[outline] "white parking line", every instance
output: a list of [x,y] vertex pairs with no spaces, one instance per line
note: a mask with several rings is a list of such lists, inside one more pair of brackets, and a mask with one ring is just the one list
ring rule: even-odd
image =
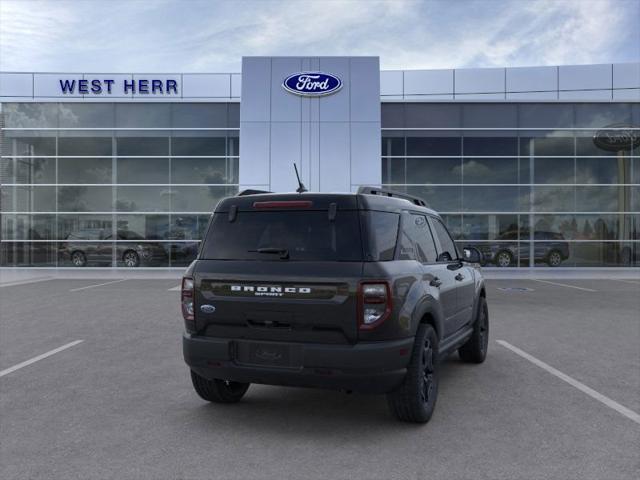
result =
[[176,287],[171,287],[173,288],[168,289],[168,291],[180,291],[181,289],[181,285],[177,285]]
[[640,414],[633,411],[611,399],[603,395],[580,382],[518,348],[503,340],[496,340],[497,343],[510,350],[518,355],[562,380],[614,410],[635,422],[640,424]]
[[32,364],[48,357],[55,354],[79,344],[85,340],[77,340],[37,356],[13,366],[4,370],[0,371],[0,378],[22,368]]
[[87,289],[108,285],[120,282],[126,281],[128,279],[118,279],[120,280],[116,280],[104,283],[85,286],[69,290],[70,292],[74,292]]
[[7,287],[23,285],[42,282],[51,280],[55,279],[52,277],[37,277],[39,278],[27,279],[19,281],[9,282],[0,284],[0,288]]
[[554,285],[559,286],[576,289],[584,291],[593,292],[597,292],[597,290],[567,284],[559,283],[544,280],[536,279],[532,279],[533,281]]
[[612,279],[612,280],[625,283],[631,284],[640,285],[640,281],[627,280],[619,279]]

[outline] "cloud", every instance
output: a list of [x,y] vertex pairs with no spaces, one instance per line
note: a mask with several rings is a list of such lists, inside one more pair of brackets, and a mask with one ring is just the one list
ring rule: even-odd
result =
[[393,69],[544,65],[638,61],[640,57],[640,0],[504,0],[414,1],[410,0],[238,1],[111,1],[108,6],[95,2],[49,2],[2,0],[0,4],[0,70],[142,72],[239,71],[242,55],[380,55],[382,68]]

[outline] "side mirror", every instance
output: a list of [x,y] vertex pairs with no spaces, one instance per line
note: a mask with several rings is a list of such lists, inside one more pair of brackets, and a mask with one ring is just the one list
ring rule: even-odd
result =
[[463,249],[463,255],[464,261],[471,263],[482,263],[483,254],[476,248],[465,246]]

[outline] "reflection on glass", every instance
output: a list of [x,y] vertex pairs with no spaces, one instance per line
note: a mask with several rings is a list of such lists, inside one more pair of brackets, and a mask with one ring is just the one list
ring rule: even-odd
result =
[[493,214],[487,215],[468,215],[464,214],[462,218],[463,226],[463,238],[470,240],[508,240],[510,241],[519,239],[518,226],[518,215],[497,215]]
[[462,188],[454,186],[410,186],[406,187],[394,186],[389,188],[401,191],[405,190],[408,194],[416,196],[424,200],[429,207],[440,212],[460,212],[462,207]]
[[178,158],[172,160],[171,169],[173,183],[192,183],[221,184],[236,183],[233,165],[237,163],[237,159],[211,158]]
[[460,184],[462,180],[461,158],[406,158],[406,165],[407,170],[406,177],[409,183],[413,183],[438,184],[442,183],[447,184]]
[[1,150],[3,156],[56,156],[55,137],[55,132],[44,132],[30,133],[30,136],[15,136],[20,134],[14,131],[8,131],[2,142],[0,142]]
[[108,186],[62,186],[58,187],[58,211],[63,212],[108,212],[112,211],[112,187]]
[[123,215],[119,214],[116,218],[117,230],[125,239],[139,238],[149,240],[163,240],[168,239],[170,227],[168,215]]
[[170,162],[168,158],[143,158],[137,157],[133,158],[121,157],[117,157],[117,183],[124,184],[168,184],[170,179],[169,174],[169,164]]
[[171,223],[168,230],[165,235],[164,238],[168,240],[199,240],[203,239],[210,217],[209,215],[171,215]]
[[382,156],[405,156],[405,150],[404,146],[405,141],[404,136],[398,137],[391,137],[383,136],[381,144],[382,146]]
[[490,212],[514,212],[522,210],[528,204],[527,189],[516,186],[493,186],[489,187],[479,186],[467,186],[463,188],[463,207],[464,211],[479,212],[485,211]]
[[[169,156],[169,137],[147,136],[142,137],[134,136],[129,132],[123,132],[120,134],[128,136],[120,136],[116,139],[117,145],[117,152],[118,156]],[[158,133],[152,133],[154,136]]]
[[575,163],[573,158],[543,158],[537,157],[533,163],[533,183],[538,184],[575,184]]
[[[126,242],[120,241],[115,244],[115,254],[116,266],[129,268],[142,267],[152,267],[154,266],[163,267],[168,265],[168,255],[167,250],[168,244],[151,242]],[[118,240],[136,240],[132,236],[131,232],[122,232],[118,231]]]
[[56,265],[57,253],[57,244],[45,242],[0,242],[0,265],[5,266],[28,267],[50,267]]
[[78,103],[59,103],[59,121],[60,127],[73,128],[87,128],[91,127],[98,128],[110,128],[114,126],[114,104],[106,103],[90,103],[86,104]]
[[68,183],[89,184],[93,183],[100,184],[108,184],[113,183],[112,174],[112,158],[60,158],[58,161],[58,182],[63,184]]
[[631,197],[629,188],[624,186],[578,186],[576,189],[576,211],[583,212],[608,212],[624,212],[630,210]]
[[172,187],[172,206],[171,211],[176,212],[212,212],[217,204],[222,198],[237,194],[237,187],[208,186],[204,187],[196,187],[188,186],[186,187]]
[[224,136],[220,137],[196,136],[192,137],[172,137],[172,155],[177,156],[226,156],[225,145],[226,141]]
[[63,240],[71,238],[86,240],[92,240],[99,239],[104,237],[112,232],[113,219],[111,215],[87,214],[67,214],[57,216],[58,222],[58,239]]
[[[58,139],[58,156],[111,156],[113,151],[112,146],[112,140],[110,136],[104,137],[65,136]],[[74,135],[78,132],[72,132],[68,135]]]
[[571,212],[576,210],[575,205],[575,187],[571,186],[555,186],[551,187],[537,186],[532,189],[532,195],[534,211],[545,212]]
[[180,242],[178,243],[170,243],[165,245],[169,252],[170,264],[171,267],[182,267],[187,266],[196,258],[200,244],[197,242]]
[[458,156],[462,154],[461,147],[462,143],[461,138],[456,136],[446,137],[418,136],[407,136],[406,143],[407,155],[412,156]]
[[13,214],[3,214],[1,217],[2,240],[51,240],[55,239],[55,216],[46,214],[35,215]]
[[462,167],[464,184],[518,184],[518,158],[464,158]]
[[10,186],[2,185],[0,188],[0,207],[2,212],[46,212],[55,211],[55,187],[51,186]]
[[166,212],[170,211],[173,192],[169,186],[118,186],[116,196],[116,211],[125,212]]
[[36,158],[15,157],[11,158],[0,158],[0,184],[15,183],[26,184],[55,183],[55,171],[56,167],[54,158]]
[[405,174],[406,172],[406,160],[403,158],[382,158],[382,182],[386,184],[403,184],[407,183]]

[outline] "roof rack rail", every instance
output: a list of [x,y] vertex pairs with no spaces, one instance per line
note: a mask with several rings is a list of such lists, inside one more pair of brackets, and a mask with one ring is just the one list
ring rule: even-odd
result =
[[366,186],[360,186],[357,191],[358,194],[366,194],[383,196],[402,199],[406,200],[416,205],[424,207],[429,208],[426,202],[422,199],[418,197],[403,193],[376,187]]
[[246,196],[250,195],[265,194],[272,193],[274,192],[260,190],[254,189],[245,189],[237,194],[236,196]]

